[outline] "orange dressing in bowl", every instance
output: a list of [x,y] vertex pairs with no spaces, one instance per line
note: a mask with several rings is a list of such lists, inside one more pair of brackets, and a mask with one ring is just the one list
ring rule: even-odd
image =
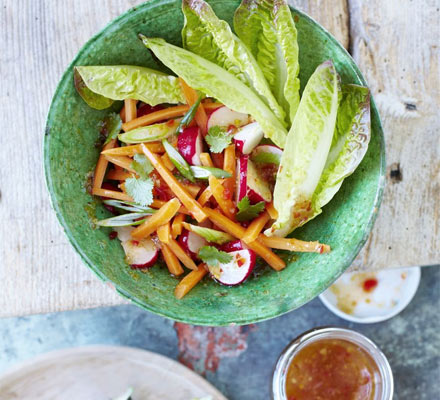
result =
[[371,356],[361,347],[349,341],[340,339],[322,339],[311,343],[300,349],[291,362],[288,369],[286,380],[286,394],[288,400],[371,400],[375,398],[376,382],[379,376],[378,366]]

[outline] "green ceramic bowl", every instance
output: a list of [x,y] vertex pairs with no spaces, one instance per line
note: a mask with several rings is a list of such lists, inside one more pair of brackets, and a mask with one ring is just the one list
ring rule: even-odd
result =
[[[108,111],[97,111],[88,107],[77,94],[73,85],[73,66],[78,65],[104,65],[131,64],[163,69],[153,58],[136,36],[139,32],[151,37],[161,37],[174,44],[181,46],[181,31],[183,20],[180,0],[152,0],[123,14],[94,37],[81,49],[64,74],[54,96],[48,117],[44,143],[46,178],[54,209],[70,241],[85,263],[104,281],[111,282],[119,293],[141,307],[160,315],[188,323],[206,325],[247,324],[275,317],[299,307],[321,293],[349,267],[366,240],[376,217],[384,186],[384,141],[379,116],[372,99],[372,137],[367,154],[356,172],[345,181],[341,189],[321,215],[296,232],[296,237],[330,244],[333,250],[328,255],[300,254],[282,271],[277,273],[267,267],[260,270],[259,276],[253,277],[239,287],[229,288],[221,286],[207,278],[182,300],[176,300],[172,294],[177,280],[169,275],[165,267],[156,266],[146,273],[131,270],[124,261],[124,254],[118,240],[110,241],[106,229],[93,229],[89,216],[95,213],[99,217],[107,216],[107,211],[86,193],[85,186],[86,177],[95,166],[98,156],[98,149],[94,147],[98,132],[98,123]],[[316,67],[325,60],[332,59],[344,83],[367,84],[350,56],[332,36],[313,20],[296,10],[292,10],[297,26],[300,51],[300,77],[302,87]],[[231,23],[234,11],[239,4],[239,0],[219,0],[210,2],[219,17]]]

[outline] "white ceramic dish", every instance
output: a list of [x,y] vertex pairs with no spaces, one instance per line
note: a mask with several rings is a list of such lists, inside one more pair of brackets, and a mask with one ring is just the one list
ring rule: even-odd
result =
[[[402,311],[410,302],[416,293],[420,280],[421,272],[419,267],[410,267],[412,268],[392,269],[368,273],[353,272],[344,274],[329,288],[319,296],[324,305],[331,311],[338,316],[346,320],[359,323],[374,323],[386,320],[393,317]],[[366,280],[377,281],[377,286],[373,287],[369,292],[364,289],[364,283]]]
[[188,400],[205,397],[215,400],[227,400],[220,392],[197,374],[177,362],[160,355],[139,349],[124,347],[100,346],[89,346],[62,350],[49,353],[39,356],[18,366],[7,372],[0,377],[0,399],[5,400],[99,400],[108,400],[119,396],[126,391],[129,386],[133,388],[133,400]]

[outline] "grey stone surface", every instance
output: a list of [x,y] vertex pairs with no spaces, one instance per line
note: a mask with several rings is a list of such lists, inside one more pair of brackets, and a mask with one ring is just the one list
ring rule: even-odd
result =
[[[349,323],[333,315],[316,299],[303,307],[279,318],[241,329],[241,333],[247,335],[247,347],[236,356],[221,357],[217,369],[204,371],[201,366],[195,368],[232,400],[247,400],[268,399],[272,369],[280,352],[295,337],[305,331],[318,326],[333,325],[349,327],[365,334],[378,344],[389,359],[395,378],[395,400],[429,400],[440,399],[440,316],[440,267],[423,268],[420,287],[414,299],[403,312],[391,320],[376,324],[364,325]],[[92,344],[108,344],[133,346],[160,353],[174,359],[178,358],[178,339],[173,322],[143,311],[133,306],[114,307],[0,320],[0,372],[20,361],[44,352],[67,347]],[[229,328],[214,328],[220,330]]]

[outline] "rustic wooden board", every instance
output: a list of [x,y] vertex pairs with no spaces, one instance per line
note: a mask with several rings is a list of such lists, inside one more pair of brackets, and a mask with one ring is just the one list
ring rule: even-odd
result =
[[[83,265],[67,241],[50,206],[43,177],[41,143],[48,108],[57,83],[67,65],[86,41],[115,17],[141,1],[131,0],[66,0],[62,2],[49,2],[42,0],[23,2],[4,0],[0,12],[1,41],[0,46],[0,67],[1,87],[0,128],[4,139],[0,155],[0,206],[2,222],[0,229],[0,317],[120,304],[125,301],[103,284]],[[364,268],[432,264],[440,261],[440,247],[434,242],[439,239],[440,158],[438,129],[440,120],[436,113],[439,103],[439,13],[434,0],[429,2],[413,1],[370,2],[368,6],[360,1],[338,1],[297,0],[290,3],[308,13],[334,34],[345,46],[349,46],[367,77],[382,113],[387,137],[388,166],[399,162],[403,180],[388,185],[383,206],[373,234],[354,266]]]
[[440,4],[438,0],[420,1],[403,0],[374,1],[366,3],[361,0],[350,0],[350,51],[365,76],[375,97],[382,120],[385,134],[387,155],[387,180],[383,203],[373,231],[367,243],[354,264],[356,268],[366,267],[370,269],[390,267],[437,264],[440,260],[440,109]]

